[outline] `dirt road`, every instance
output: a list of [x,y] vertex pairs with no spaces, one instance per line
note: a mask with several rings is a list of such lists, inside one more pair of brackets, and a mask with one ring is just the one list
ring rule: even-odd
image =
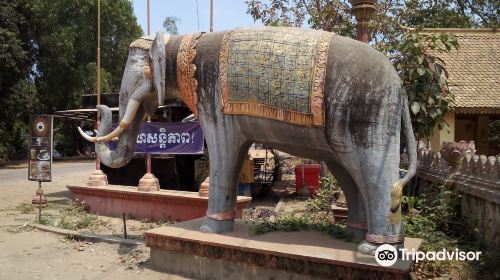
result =
[[[27,181],[27,169],[25,164],[10,166],[0,168],[0,279],[118,279],[122,280],[131,279],[186,279],[180,277],[154,271],[148,268],[149,248],[142,246],[129,246],[101,243],[94,243],[74,241],[66,239],[61,236],[36,230],[29,225],[35,221],[36,215],[32,213],[24,214],[19,205],[26,203],[31,203],[31,199],[38,187],[38,182]],[[50,203],[67,203],[69,194],[65,186],[69,184],[85,183],[90,173],[95,167],[95,161],[82,161],[80,162],[54,162],[53,169],[53,181],[49,183],[43,183],[43,189]]]

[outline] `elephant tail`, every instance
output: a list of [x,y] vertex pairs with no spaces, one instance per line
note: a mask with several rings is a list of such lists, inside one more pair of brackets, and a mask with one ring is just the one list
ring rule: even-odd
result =
[[409,165],[408,170],[404,177],[393,184],[391,195],[391,212],[396,213],[400,208],[400,202],[402,197],[402,193],[404,185],[408,183],[412,179],[416,173],[417,163],[417,150],[415,138],[413,132],[410,115],[407,95],[403,91],[402,97],[403,101],[402,116],[402,125],[404,130],[404,134],[406,141],[406,146],[407,152],[409,156]]

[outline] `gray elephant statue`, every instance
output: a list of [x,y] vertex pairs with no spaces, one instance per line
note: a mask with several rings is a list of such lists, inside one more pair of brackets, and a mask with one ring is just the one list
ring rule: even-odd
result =
[[[222,32],[194,33],[182,36],[158,34],[154,37],[143,37],[131,43],[120,91],[120,125],[113,131],[110,108],[98,106],[101,116],[101,126],[95,138],[80,132],[84,138],[96,143],[96,153],[103,164],[112,167],[122,167],[132,158],[138,130],[145,115],[154,113],[158,106],[169,100],[182,100],[198,118],[204,133],[210,157],[210,187],[207,216],[200,230],[219,233],[231,231],[233,227],[238,175],[251,143],[258,142],[297,156],[325,162],[344,191],[349,208],[347,228],[365,239],[357,248],[364,253],[373,254],[378,246],[386,243],[401,246],[404,240],[401,224],[400,200],[403,186],[414,176],[416,168],[416,146],[411,124],[407,100],[397,73],[387,57],[366,44],[328,32],[296,28],[274,27],[236,29]],[[399,178],[401,126],[409,154],[409,169],[404,178]],[[117,140],[117,148],[111,152],[106,141]]]

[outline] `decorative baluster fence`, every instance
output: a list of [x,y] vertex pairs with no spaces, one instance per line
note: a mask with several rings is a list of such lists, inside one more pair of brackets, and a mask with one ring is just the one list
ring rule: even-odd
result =
[[[443,183],[451,181],[454,185],[462,194],[462,214],[467,224],[482,234],[485,240],[494,246],[500,248],[500,156],[492,156],[476,155],[473,140],[469,143],[465,141],[457,142],[443,142],[439,152],[431,151],[424,143],[419,143],[417,154],[418,163],[417,166],[417,177],[422,186],[429,182]],[[407,162],[407,155],[403,154],[401,159],[402,163]]]

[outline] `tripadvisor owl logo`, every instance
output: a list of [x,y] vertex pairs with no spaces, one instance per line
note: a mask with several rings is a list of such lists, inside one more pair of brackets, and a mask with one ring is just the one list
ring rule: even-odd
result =
[[397,249],[393,246],[389,244],[384,244],[380,246],[376,250],[375,254],[375,258],[378,264],[382,266],[387,267],[391,266],[395,264],[398,258],[398,254]]
[[[451,260],[462,261],[478,261],[482,252],[478,251],[461,251],[457,248],[453,251],[449,251],[445,249],[438,251],[428,251],[424,252],[413,249],[409,250],[406,248],[399,248],[399,255],[402,261],[414,261],[417,263],[424,260],[433,261]],[[393,246],[389,244],[384,244],[379,246],[375,252],[375,258],[377,263],[382,266],[387,267],[394,265],[398,259],[398,250]]]

